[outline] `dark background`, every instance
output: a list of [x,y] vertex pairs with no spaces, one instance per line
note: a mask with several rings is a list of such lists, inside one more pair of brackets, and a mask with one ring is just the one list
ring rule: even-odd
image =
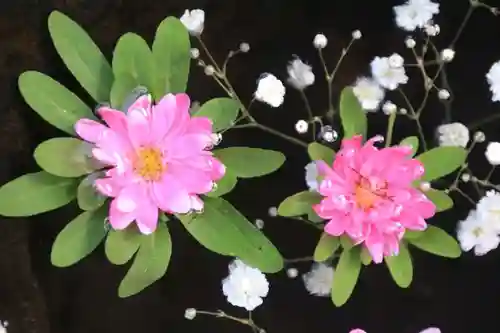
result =
[[[233,59],[229,72],[230,78],[244,101],[249,102],[260,72],[272,72],[282,79],[286,79],[286,63],[296,54],[314,66],[318,82],[307,91],[315,113],[322,114],[326,106],[326,92],[312,38],[321,31],[330,39],[324,54],[331,67],[335,64],[341,49],[351,39],[351,30],[360,29],[364,38],[356,44],[340,71],[335,86],[335,97],[341,87],[353,82],[357,76],[368,73],[368,63],[374,56],[400,52],[409,59],[410,53],[404,47],[404,33],[395,27],[391,7],[400,2],[367,0],[345,1],[254,0],[250,1],[182,0],[16,0],[2,3],[0,11],[0,183],[36,169],[31,154],[38,142],[61,134],[44,122],[22,101],[17,89],[17,76],[25,70],[34,69],[49,74],[80,95],[85,96],[56,54],[47,32],[46,21],[51,9],[61,10],[82,25],[108,57],[120,34],[133,30],[151,42],[156,27],[166,15],[180,16],[185,8],[204,8],[207,16],[203,38],[219,62],[242,41],[250,42],[251,52]],[[183,316],[186,307],[210,310],[222,309],[237,316],[245,314],[226,303],[220,288],[220,280],[226,276],[229,259],[210,253],[194,242],[179,225],[173,224],[174,252],[168,275],[138,295],[125,300],[117,298],[117,287],[127,268],[114,266],[107,262],[101,246],[92,255],[73,267],[66,269],[53,268],[49,261],[51,243],[61,229],[75,214],[75,206],[29,219],[3,219],[0,223],[0,319],[9,321],[9,333],[43,333],[222,332],[251,331],[246,327],[227,320],[203,317],[188,322]],[[256,321],[270,333],[346,332],[358,326],[372,333],[416,333],[429,326],[438,326],[445,332],[482,332],[496,327],[500,296],[500,257],[497,250],[481,258],[466,254],[456,261],[439,258],[414,250],[414,283],[406,290],[397,288],[383,265],[365,268],[351,301],[337,310],[328,299],[309,296],[300,279],[292,280],[283,272],[269,277],[271,285],[270,294],[255,314]],[[240,182],[236,190],[228,196],[230,201],[251,219],[262,218],[266,221],[265,231],[287,259],[311,255],[318,236],[317,230],[294,221],[267,217],[268,207],[277,205],[283,198],[304,188],[303,167],[308,161],[304,149],[258,131],[244,129],[227,133],[222,145],[245,145],[282,150],[289,161],[279,172],[263,178]],[[452,119],[468,123],[500,111],[491,101],[484,76],[493,62],[500,59],[500,18],[478,8],[458,42],[456,59],[447,69],[455,97],[452,107]],[[276,110],[257,103],[252,112],[259,121],[293,135],[295,121],[306,116],[298,94],[290,88],[283,106]],[[443,0],[437,21],[442,29],[436,41],[441,49],[452,39],[467,9],[468,0]],[[194,65],[188,88],[193,100],[203,101],[223,94],[216,84]],[[471,207],[467,201],[455,196],[457,209],[435,217],[432,222],[452,232],[458,220],[464,218]],[[425,133],[431,138],[435,127],[443,121],[443,108],[433,96],[424,116]],[[412,100],[420,102],[422,88],[418,70],[411,70],[410,82],[405,89]],[[480,144],[470,163],[480,178],[489,171],[482,153],[486,144]],[[398,117],[395,140],[416,133],[414,124]],[[385,133],[386,116],[379,114],[370,117],[370,134]],[[490,140],[499,140],[498,125],[493,123],[483,128]],[[309,269],[309,262],[297,266],[303,274]],[[490,5],[500,5],[496,0],[489,0]]]

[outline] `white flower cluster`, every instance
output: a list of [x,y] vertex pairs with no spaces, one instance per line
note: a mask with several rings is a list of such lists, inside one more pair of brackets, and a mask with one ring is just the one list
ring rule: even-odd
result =
[[[396,89],[401,85],[406,84],[408,81],[404,66],[404,60],[399,54],[395,53],[388,57],[375,57],[370,64],[372,78],[364,77],[359,78],[353,87],[353,92],[358,99],[363,109],[370,111],[376,110],[385,96],[385,89],[392,91]],[[386,107],[384,112],[389,113],[396,111],[396,108],[392,108]]]
[[314,263],[310,271],[303,275],[304,284],[307,290],[311,295],[323,297],[330,295],[332,283],[334,276],[334,271],[333,267],[323,263]]
[[471,211],[465,220],[459,222],[457,230],[457,237],[463,250],[466,251],[474,250],[475,255],[481,256],[498,247],[500,243],[500,193],[495,191],[488,191],[486,195],[478,202],[475,209]]
[[252,311],[257,307],[262,304],[264,296],[265,298],[269,291],[269,284],[264,274],[258,269],[248,266],[240,260],[236,258],[229,266],[229,274],[222,282],[222,287],[223,293],[226,297],[229,303],[235,306],[244,308],[248,311]]

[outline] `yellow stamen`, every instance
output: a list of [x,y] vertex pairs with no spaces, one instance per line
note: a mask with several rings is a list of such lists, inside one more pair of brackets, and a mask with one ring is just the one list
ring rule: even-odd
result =
[[167,167],[162,162],[163,157],[161,152],[158,148],[145,147],[139,149],[136,153],[136,158],[133,165],[135,173],[140,176],[144,179],[148,181],[156,181],[160,180],[161,176]]
[[373,207],[377,201],[385,197],[386,184],[380,188],[373,188],[367,179],[361,178],[354,191],[355,200],[359,208],[364,209],[362,210],[367,210]]

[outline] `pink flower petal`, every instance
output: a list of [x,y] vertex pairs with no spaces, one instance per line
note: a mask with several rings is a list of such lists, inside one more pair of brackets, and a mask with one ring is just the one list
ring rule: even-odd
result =
[[154,199],[159,208],[164,211],[175,213],[188,213],[191,208],[191,200],[190,195],[178,180],[167,174],[165,174],[160,182],[153,183],[152,187]]
[[107,177],[106,178],[102,178],[98,179],[95,180],[94,185],[97,191],[106,196],[111,197],[116,197],[120,192],[122,188],[111,178]]
[[151,95],[147,94],[143,95],[141,95],[135,102],[131,104],[127,112],[128,113],[129,113],[133,110],[139,111],[141,113],[146,117],[150,117],[151,116],[152,108],[152,100]]
[[144,198],[139,205],[136,211],[137,218],[136,222],[139,229],[142,234],[151,234],[156,230],[158,222],[158,209],[156,205],[148,198]]
[[109,221],[114,230],[122,230],[128,227],[135,219],[135,214],[131,213],[127,213],[123,212],[117,208],[117,199],[113,199],[110,206],[109,217]]
[[126,115],[122,112],[108,107],[100,107],[97,112],[99,115],[106,123],[111,129],[124,136],[126,136],[127,126],[127,119]]
[[172,163],[168,165],[167,173],[177,180],[187,192],[192,193],[196,193],[203,194],[207,193],[211,191],[213,187],[213,182],[210,174],[198,169],[191,167],[178,163]]
[[102,136],[103,136],[103,132],[108,131],[108,128],[102,124],[96,121],[89,119],[84,118],[77,121],[75,125],[75,130],[78,135],[84,140],[92,143],[96,143],[101,140]]
[[127,126],[129,139],[133,146],[137,149],[143,146],[150,144],[150,124],[148,119],[146,115],[140,111],[135,109],[131,109],[128,114],[128,119]]

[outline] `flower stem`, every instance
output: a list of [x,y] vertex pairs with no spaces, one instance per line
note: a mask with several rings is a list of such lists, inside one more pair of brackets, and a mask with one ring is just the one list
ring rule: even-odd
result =
[[389,115],[387,129],[386,136],[385,147],[389,147],[391,145],[394,127],[397,114],[396,110]]
[[256,325],[252,318],[251,312],[249,312],[249,314],[248,319],[236,317],[227,314],[221,310],[216,311],[218,312],[205,311],[197,310],[196,313],[198,314],[202,314],[211,316],[219,318],[223,318],[237,322],[251,327],[254,332],[258,332],[263,331],[260,327]]
[[301,89],[300,92],[300,94],[304,102],[306,110],[308,114],[308,122],[312,122],[313,140],[314,142],[316,139],[316,123],[317,122],[313,121],[314,117],[313,114],[312,109],[309,102],[307,97],[303,89]]
[[[233,98],[239,103],[243,116],[250,122],[247,124],[235,125],[231,128],[241,128],[254,127],[267,132],[274,135],[282,138],[290,142],[303,147],[307,148],[307,143],[269,127],[261,124],[251,115],[248,109],[244,104],[239,97],[230,82],[224,70],[220,68],[203,41],[199,36],[198,41],[217,72],[213,76],[219,84],[225,90],[229,97]],[[250,106],[253,101],[250,103]]]

